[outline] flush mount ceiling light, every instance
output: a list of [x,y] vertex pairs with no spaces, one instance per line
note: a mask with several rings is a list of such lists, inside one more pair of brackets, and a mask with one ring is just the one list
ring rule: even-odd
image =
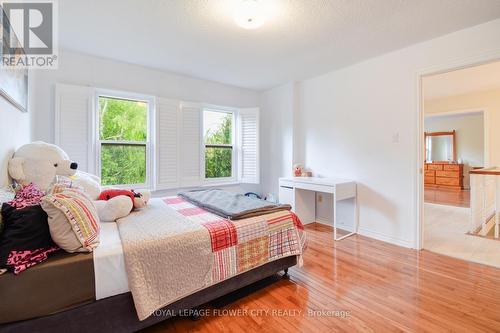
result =
[[241,27],[247,29],[255,29],[259,27],[264,23],[265,19],[264,11],[261,4],[258,0],[242,0],[236,7],[234,14],[234,18],[236,23]]

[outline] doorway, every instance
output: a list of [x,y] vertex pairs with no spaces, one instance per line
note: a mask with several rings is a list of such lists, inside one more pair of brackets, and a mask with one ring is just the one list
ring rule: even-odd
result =
[[[423,242],[423,249],[462,259],[500,267],[500,241],[475,234],[471,222],[471,171],[492,167],[498,159],[496,151],[500,149],[500,138],[493,132],[495,123],[500,123],[500,61],[422,77],[422,107],[424,116],[422,145],[423,177],[423,214],[421,223]],[[478,195],[472,197],[474,202]]]

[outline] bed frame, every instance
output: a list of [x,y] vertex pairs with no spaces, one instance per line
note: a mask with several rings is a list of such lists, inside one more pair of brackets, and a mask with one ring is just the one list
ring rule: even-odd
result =
[[14,332],[18,333],[29,332],[63,332],[67,333],[76,332],[133,332],[153,325],[169,318],[176,314],[189,315],[196,319],[197,313],[194,309],[201,305],[268,277],[274,275],[280,271],[284,271],[284,278],[288,277],[288,268],[297,264],[297,256],[290,256],[266,264],[199,291],[165,307],[160,311],[162,315],[154,315],[143,321],[138,320],[131,293],[126,293],[110,297],[87,304],[78,306],[72,309],[47,316],[33,319],[0,325],[0,332]]

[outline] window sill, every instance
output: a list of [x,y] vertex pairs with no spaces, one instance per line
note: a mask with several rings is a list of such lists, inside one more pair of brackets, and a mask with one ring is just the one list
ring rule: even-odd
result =
[[201,184],[199,187],[209,187],[228,186],[233,186],[240,185],[241,183],[237,181],[233,180],[229,181],[207,181]]
[[146,184],[122,184],[118,185],[101,185],[101,190],[118,189],[130,190],[132,189],[136,190],[140,189],[145,190],[152,190],[152,187]]
[[204,189],[212,187],[223,187],[238,186],[243,184],[235,180],[232,180],[230,181],[205,182],[197,185],[189,186],[183,186],[172,188],[167,188],[157,189],[153,191],[152,192],[156,194],[159,193],[175,193],[180,191],[184,191],[200,189]]

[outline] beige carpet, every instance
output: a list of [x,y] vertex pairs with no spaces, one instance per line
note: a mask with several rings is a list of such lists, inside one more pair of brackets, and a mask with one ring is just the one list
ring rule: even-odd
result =
[[470,209],[466,208],[425,203],[424,208],[424,249],[434,252],[462,259],[493,266],[500,267],[500,241],[469,235],[465,234],[468,232],[469,214]]

